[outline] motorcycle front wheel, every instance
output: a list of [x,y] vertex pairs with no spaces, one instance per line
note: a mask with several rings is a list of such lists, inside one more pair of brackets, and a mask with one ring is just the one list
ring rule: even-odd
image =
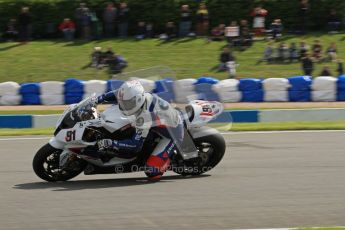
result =
[[75,177],[81,173],[84,169],[86,164],[84,161],[77,159],[76,160],[73,165],[73,168],[67,170],[60,169],[59,164],[59,158],[62,151],[53,147],[48,143],[39,149],[34,158],[32,163],[33,169],[36,175],[42,179],[49,182],[66,181]]
[[198,151],[198,158],[193,159],[190,161],[186,161],[182,163],[174,165],[172,169],[175,173],[186,176],[189,175],[199,175],[204,173],[210,170],[216,166],[222,159],[225,153],[226,145],[224,138],[221,134],[216,134],[208,136],[201,137],[194,140],[194,143]]

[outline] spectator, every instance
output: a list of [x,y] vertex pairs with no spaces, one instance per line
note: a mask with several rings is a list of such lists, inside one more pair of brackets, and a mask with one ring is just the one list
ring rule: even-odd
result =
[[315,57],[315,60],[319,61],[321,60],[322,46],[323,45],[321,45],[319,40],[315,40],[313,45],[312,48],[312,53],[313,51],[312,55],[314,59]]
[[320,76],[332,76],[332,72],[331,74],[330,70],[328,66],[324,66],[326,67],[323,67],[322,72],[321,70]]
[[300,58],[304,58],[306,53],[309,51],[309,46],[305,43],[307,42],[301,42],[300,45],[300,49],[299,47],[300,53]]
[[252,42],[252,36],[250,32],[250,27],[249,29],[248,21],[246,20],[241,20],[240,23],[240,39],[242,48],[245,48],[251,46]]
[[289,49],[289,56],[290,62],[294,62],[292,61],[297,60],[299,59],[299,56],[296,45],[295,43],[291,43]]
[[220,64],[218,70],[220,71],[224,71],[228,70],[228,66],[227,68],[228,62],[233,62],[235,61],[235,57],[232,54],[232,53],[228,47],[226,47],[222,50],[224,51],[220,54]]
[[171,39],[176,37],[176,27],[174,23],[175,22],[170,22],[172,21],[166,23],[165,33],[166,35],[166,39],[167,41],[171,40]]
[[65,18],[63,22],[59,25],[59,28],[63,33],[66,40],[70,41],[74,39],[75,27],[75,23],[71,20],[69,18]]
[[123,2],[120,4],[120,8],[118,14],[118,23],[119,21],[118,27],[118,31],[119,37],[123,38],[127,37],[128,33],[128,29],[129,13],[129,9],[127,5],[127,3]]
[[102,63],[102,57],[103,53],[102,52],[102,48],[100,47],[94,47],[94,49],[91,55],[91,67],[94,67],[99,68]]
[[309,8],[309,1],[307,0],[301,0],[300,5],[300,32],[301,34],[305,34],[307,33],[307,29],[306,27],[307,23]]
[[262,35],[265,30],[265,17],[267,16],[268,12],[268,11],[261,6],[256,6],[258,7],[254,8],[251,14],[252,17],[254,17],[253,22],[253,26],[255,35],[258,36],[262,36]]
[[90,40],[91,36],[91,26],[92,24],[90,11],[88,8],[84,7],[85,8],[82,8],[80,21],[79,21],[81,29],[81,38],[85,40]]
[[273,55],[274,51],[273,42],[269,42],[267,46],[265,48],[262,60],[258,62],[260,63],[262,61],[268,61],[266,62],[271,63],[273,60]]
[[314,64],[308,53],[306,53],[302,59],[302,68],[303,70],[305,75],[308,76],[312,76],[312,73],[314,69]]
[[115,26],[115,22],[117,14],[117,10],[113,3],[107,3],[106,7],[103,13],[104,30],[105,36],[106,38],[110,38],[114,36]]
[[225,35],[227,39],[228,44],[231,46],[235,46],[240,44],[240,29],[236,21],[232,21],[229,26],[225,28]]
[[21,13],[20,13],[18,18],[19,32],[19,40],[22,42],[26,42],[30,40],[31,38],[31,37],[32,17],[29,11],[29,9],[28,7],[24,7],[21,9]]
[[225,29],[225,25],[223,24],[221,24],[216,27],[212,29],[211,34],[210,40],[213,41],[219,41],[223,40],[224,36]]
[[4,39],[8,41],[12,41],[17,40],[18,36],[17,23],[16,19],[10,19],[5,30],[4,35]]
[[202,2],[199,6],[199,9],[197,10],[196,17],[197,24],[196,27],[196,32],[197,36],[206,36],[208,32],[209,20],[209,13],[207,8],[205,4],[203,3]]
[[274,40],[282,36],[283,26],[281,20],[282,19],[275,19],[271,24],[270,28],[272,35],[272,39],[274,39]]
[[146,28],[146,37],[149,38],[153,38],[154,36],[154,32],[153,23],[147,23]]
[[189,7],[189,5],[183,5],[181,6],[180,15],[179,34],[179,37],[185,37],[189,35],[191,27],[192,22],[191,21],[191,13]]
[[278,59],[279,61],[283,61],[283,62],[287,60],[288,60],[290,55],[288,46],[284,43],[280,43],[279,47],[278,48]]
[[338,76],[340,76],[344,74],[344,72],[343,63],[339,61],[338,64],[337,70]]
[[330,46],[327,48],[326,52],[327,56],[327,60],[330,61],[335,61],[333,62],[337,61],[337,50],[336,43],[334,42],[332,42]]
[[145,39],[146,35],[146,23],[142,21],[140,21],[139,23],[138,21],[137,32],[136,39],[139,40]]
[[102,24],[97,16],[95,12],[90,12],[91,30],[92,39],[96,40],[100,40],[102,38],[103,30]]
[[74,16],[76,24],[76,32],[79,37],[83,37],[83,24],[84,16],[85,12],[88,12],[89,10],[86,5],[85,3],[80,3],[79,7],[75,10]]
[[339,31],[340,26],[341,22],[341,20],[336,11],[337,10],[332,9],[330,12],[330,13],[328,17],[328,29],[329,33],[338,33]]

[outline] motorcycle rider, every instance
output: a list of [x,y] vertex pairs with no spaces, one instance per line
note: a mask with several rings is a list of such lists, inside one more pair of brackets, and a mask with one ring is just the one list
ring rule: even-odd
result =
[[128,151],[133,152],[140,152],[143,146],[145,139],[151,131],[159,135],[160,141],[151,154],[146,163],[145,172],[148,177],[152,179],[160,179],[163,174],[170,165],[170,159],[177,144],[182,142],[184,134],[183,120],[179,111],[175,109],[167,102],[154,94],[146,93],[143,87],[138,80],[124,82],[122,86],[117,90],[106,93],[98,97],[94,102],[97,104],[108,102],[115,104],[118,104],[120,109],[125,116],[135,116],[135,125],[136,131],[132,138],[124,140],[118,140],[104,139],[99,141],[98,144],[99,149],[111,149]]

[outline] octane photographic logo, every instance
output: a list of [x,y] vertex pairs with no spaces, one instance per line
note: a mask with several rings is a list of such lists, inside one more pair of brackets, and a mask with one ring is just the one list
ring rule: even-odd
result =
[[[196,166],[180,166],[170,165],[163,171],[167,170],[168,171],[173,171],[181,174],[185,172],[194,173],[199,173],[200,171],[206,172],[211,170],[213,168],[211,167],[201,167],[201,171],[200,168]],[[137,172],[148,171],[150,168],[146,166],[131,165],[131,172]],[[124,169],[122,165],[121,165],[114,167],[114,172],[117,173],[123,173],[124,171]]]

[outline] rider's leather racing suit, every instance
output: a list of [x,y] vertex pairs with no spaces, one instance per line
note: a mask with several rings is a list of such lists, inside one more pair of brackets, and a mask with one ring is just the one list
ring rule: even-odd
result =
[[[167,102],[156,95],[155,94],[145,93],[145,102],[140,111],[135,115],[135,125],[136,131],[131,139],[112,141],[111,147],[115,149],[119,149],[132,152],[137,152],[141,151],[145,139],[150,132],[156,132],[160,137],[160,141],[151,154],[151,155],[146,162],[145,172],[148,177],[156,179],[159,179],[170,165],[170,158],[177,144],[182,142],[184,134],[183,120],[179,111],[174,108]],[[97,97],[96,104],[108,102],[115,104],[117,104],[117,91],[112,91]]]

